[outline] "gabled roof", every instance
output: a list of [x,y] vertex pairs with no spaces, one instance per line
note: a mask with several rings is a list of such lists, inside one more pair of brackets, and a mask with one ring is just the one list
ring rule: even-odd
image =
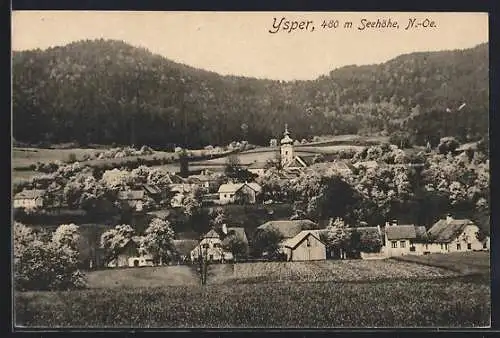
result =
[[258,183],[254,182],[250,182],[245,184],[247,185],[251,188],[258,193],[261,192],[262,188]]
[[424,242],[428,240],[427,230],[426,230],[425,226],[415,226],[416,238],[417,241],[421,241]]
[[282,244],[285,247],[292,249],[294,249],[310,236],[314,237],[316,239],[322,243],[324,244],[319,238],[319,236],[315,236],[315,232],[304,230],[306,231],[302,231],[299,233],[294,237],[283,241]]
[[259,226],[257,229],[262,230],[268,230],[266,231],[273,230],[277,231],[285,238],[291,238],[295,236],[299,233],[304,230],[312,230],[318,228],[317,224],[307,219],[301,220],[289,220],[269,221]]
[[144,197],[144,190],[132,190],[128,191],[119,191],[117,195],[117,198],[121,200],[142,200]]
[[173,174],[174,175],[169,175],[168,177],[172,185],[173,184],[181,184],[185,183],[185,180],[181,177],[177,175]]
[[388,240],[412,239],[416,239],[416,233],[415,226],[413,225],[396,225],[392,226],[386,226],[385,229],[386,236]]
[[192,250],[198,245],[198,241],[197,240],[185,239],[181,239],[177,240],[173,240],[173,243],[174,247],[178,254],[183,255],[189,255]]
[[24,190],[20,192],[15,195],[14,199],[31,199],[44,198],[42,197],[46,194],[46,190],[37,189],[33,189],[31,190]]
[[242,183],[226,183],[228,184],[223,184],[219,187],[218,192],[221,193],[234,193],[240,189],[244,184]]
[[346,232],[350,235],[355,231],[357,231],[360,235],[360,240],[363,241],[369,240],[378,239],[382,242],[382,236],[381,229],[378,227],[373,226],[369,227],[348,227],[346,228]]
[[210,231],[203,236],[203,238],[220,238],[219,234],[213,229],[210,230]]
[[440,243],[448,243],[452,241],[458,237],[464,230],[466,226],[471,225],[475,225],[471,220],[467,219],[454,219],[450,220],[442,219],[437,222],[428,230],[427,234],[430,240]]

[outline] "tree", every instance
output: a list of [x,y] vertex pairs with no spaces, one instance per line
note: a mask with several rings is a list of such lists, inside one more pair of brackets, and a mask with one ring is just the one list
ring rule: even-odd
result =
[[224,249],[232,253],[235,259],[239,259],[244,258],[248,256],[249,250],[247,243],[244,242],[243,239],[238,236],[234,231],[230,231],[227,235],[222,241],[222,245]]
[[174,234],[169,221],[157,218],[154,218],[149,224],[145,231],[145,234],[142,239],[140,249],[145,253],[152,254],[154,261],[159,262],[160,266],[165,261],[171,259],[175,250],[173,244]]
[[459,146],[459,142],[453,137],[444,137],[443,139],[442,137],[438,146],[438,150],[440,154],[447,154],[451,152],[454,152]]
[[121,248],[127,244],[133,238],[134,234],[134,230],[131,226],[126,224],[121,224],[123,225],[118,225],[111,229],[105,232],[101,235],[100,244],[104,250],[105,258],[109,260],[117,257]]
[[337,217],[335,220],[331,219],[330,220],[328,225],[324,231],[320,232],[320,239],[327,245],[327,250],[331,253],[335,253],[341,258],[345,258],[345,251],[348,247],[349,242],[345,224],[342,219]]
[[255,235],[253,247],[256,255],[261,256],[265,254],[271,259],[275,258],[279,253],[279,244],[284,238],[282,234],[276,230],[272,229],[273,230],[262,230],[258,231]]
[[73,251],[66,245],[67,236],[59,236],[66,232],[63,227],[53,239],[46,242],[38,238],[30,229],[19,223],[15,223],[13,231],[14,249],[14,285],[17,290],[66,290],[70,289],[81,288],[85,286],[85,277],[78,269],[78,261],[76,256]]
[[234,154],[227,157],[225,168],[225,175],[231,180],[235,182],[240,182],[242,183],[248,181],[253,181],[257,176],[241,166],[240,160],[238,156]]
[[210,221],[209,223],[210,227],[219,231],[221,230],[223,225],[228,223],[227,222],[227,216],[224,209],[220,207],[214,209],[211,209],[209,212]]

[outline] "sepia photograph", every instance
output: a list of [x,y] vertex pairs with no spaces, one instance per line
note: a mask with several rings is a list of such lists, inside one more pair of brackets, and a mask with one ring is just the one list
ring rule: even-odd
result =
[[13,329],[214,329],[459,328],[489,328],[491,324],[489,101],[489,55],[488,12],[286,12],[106,11],[13,11],[11,40],[12,114],[11,166],[12,308]]

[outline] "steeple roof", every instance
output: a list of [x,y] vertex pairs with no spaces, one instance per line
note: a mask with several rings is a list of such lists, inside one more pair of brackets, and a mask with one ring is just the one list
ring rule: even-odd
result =
[[285,124],[285,127],[284,136],[281,140],[281,144],[293,144],[293,139],[291,139],[289,135],[290,135],[289,130],[288,132],[287,124]]

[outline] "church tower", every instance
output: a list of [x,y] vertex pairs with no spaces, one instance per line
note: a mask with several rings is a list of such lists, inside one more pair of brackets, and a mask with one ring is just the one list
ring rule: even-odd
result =
[[293,140],[290,138],[290,134],[287,128],[287,124],[285,124],[285,129],[284,136],[281,140],[281,163],[282,167],[286,167],[289,164],[293,162],[294,157]]

